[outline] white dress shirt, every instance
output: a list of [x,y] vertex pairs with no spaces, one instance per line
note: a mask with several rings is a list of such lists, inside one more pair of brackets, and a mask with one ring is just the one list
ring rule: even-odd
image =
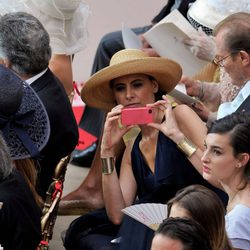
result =
[[30,85],[36,80],[42,76],[44,73],[45,75],[45,71],[46,72],[48,68],[45,69],[45,70],[41,72],[26,80],[25,79],[26,83],[28,83]]
[[223,118],[224,117],[235,112],[246,99],[250,94],[250,80],[249,80],[240,91],[233,101],[232,102],[228,102],[222,103],[219,107],[217,115],[217,119]]

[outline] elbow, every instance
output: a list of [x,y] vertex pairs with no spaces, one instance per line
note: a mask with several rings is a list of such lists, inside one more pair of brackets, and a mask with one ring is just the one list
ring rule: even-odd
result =
[[112,214],[110,214],[108,215],[111,222],[115,225],[120,225],[122,221],[122,217],[123,219],[122,215]]

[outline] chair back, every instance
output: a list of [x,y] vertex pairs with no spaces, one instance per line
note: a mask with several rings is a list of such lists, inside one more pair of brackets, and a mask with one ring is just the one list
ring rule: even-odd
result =
[[67,166],[70,161],[71,156],[70,155],[61,159],[59,163],[57,164],[54,175],[52,183],[50,185],[46,194],[46,198],[43,209],[42,214],[41,222],[42,232],[42,239],[39,245],[38,250],[48,250],[49,248],[49,241],[52,239],[54,226],[56,221],[59,203],[61,199],[62,195],[64,181],[67,168]]

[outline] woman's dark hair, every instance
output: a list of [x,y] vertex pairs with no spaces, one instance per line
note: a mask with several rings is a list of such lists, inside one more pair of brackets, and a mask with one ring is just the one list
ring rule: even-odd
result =
[[[230,138],[230,144],[232,147],[235,158],[238,154],[242,153],[246,153],[250,154],[250,115],[247,114],[242,112],[236,112],[232,114],[221,119],[214,121],[208,129],[208,134],[210,133],[221,134],[228,134]],[[244,188],[250,180],[250,161],[248,161],[246,165],[244,170],[245,184],[243,187]]]
[[210,244],[206,231],[204,229],[199,223],[192,219],[186,218],[168,218],[162,222],[159,227],[155,234],[155,235],[160,234],[161,234],[169,238],[179,240],[183,245],[183,250],[213,250],[213,249]]
[[[163,95],[166,95],[166,91],[164,91],[160,89],[156,92],[158,93],[153,94],[155,95],[155,99],[156,101],[161,100]],[[153,77],[149,75],[148,76],[151,81],[156,81],[157,83],[157,80]]]
[[230,249],[225,229],[225,210],[224,206],[222,202],[219,198],[214,192],[203,186],[199,185],[192,185],[178,191],[175,197],[168,201],[168,215],[169,217],[173,204],[177,204],[188,212],[191,218],[197,221],[206,231],[211,244],[212,248],[217,250],[222,249]]

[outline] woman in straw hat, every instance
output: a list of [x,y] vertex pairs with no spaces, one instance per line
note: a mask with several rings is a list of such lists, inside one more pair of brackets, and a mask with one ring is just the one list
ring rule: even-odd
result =
[[[122,223],[119,234],[122,238],[119,249],[150,249],[153,231],[138,223],[123,216],[122,209],[136,202],[165,202],[175,194],[177,190],[188,185],[198,183],[206,184],[191,167],[186,157],[178,147],[158,130],[145,125],[140,125],[141,133],[135,138],[130,140],[127,145],[123,156],[119,178],[115,168],[115,162],[117,155],[117,145],[132,126],[120,126],[119,122],[122,110],[128,108],[142,107],[153,103],[164,94],[172,90],[178,82],[182,72],[180,66],[175,62],[164,58],[150,57],[140,50],[126,49],[116,53],[112,58],[109,66],[93,75],[86,83],[81,93],[83,101],[90,106],[109,110],[104,126],[103,135],[101,146],[103,195],[108,217],[113,224],[118,226]],[[104,246],[110,246],[110,240],[116,235],[117,227],[107,236],[99,235],[100,240],[92,241],[92,231],[87,228],[76,228],[88,221],[90,215],[86,215],[72,223],[66,235],[65,249],[84,249],[89,244],[96,250]],[[164,117],[163,108],[157,108],[153,112],[154,121],[160,124]],[[95,211],[91,216],[97,218]],[[95,236],[100,232],[93,230]]]
[[[37,194],[35,189],[36,183],[36,169],[33,160],[40,158],[40,152],[44,147],[49,139],[50,131],[49,119],[44,106],[38,96],[30,86],[11,71],[0,64],[0,128],[1,132],[0,145],[1,162],[0,171],[0,238],[1,245],[7,250],[20,249],[35,249],[38,245],[41,238],[41,228],[40,221],[41,211],[39,205],[41,205],[41,199]],[[8,147],[7,151],[4,141],[5,140]]]

